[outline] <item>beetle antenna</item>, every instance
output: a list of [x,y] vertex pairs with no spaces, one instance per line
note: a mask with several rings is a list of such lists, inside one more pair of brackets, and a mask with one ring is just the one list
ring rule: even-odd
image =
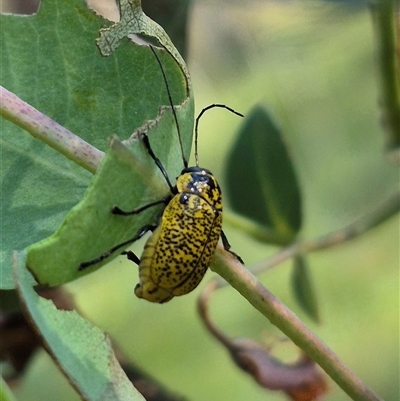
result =
[[211,109],[216,107],[223,108],[241,117],[244,117],[244,115],[225,105],[221,104],[212,104],[202,109],[202,110],[199,114],[196,119],[195,126],[195,160],[197,168],[199,166],[198,157],[198,127],[199,121],[203,114],[207,111]]
[[185,158],[184,155],[183,146],[181,136],[180,129],[176,112],[173,102],[172,97],[165,72],[160,59],[159,58],[152,45],[149,45],[158,63],[165,83],[168,97],[176,125],[177,129],[179,143],[180,145],[182,158],[184,167],[186,168],[188,167],[188,163]]

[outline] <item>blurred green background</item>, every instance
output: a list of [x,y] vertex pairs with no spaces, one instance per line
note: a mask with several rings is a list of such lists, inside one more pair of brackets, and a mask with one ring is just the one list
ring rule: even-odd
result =
[[[366,5],[351,6],[346,3],[238,1],[198,1],[193,3],[189,21],[188,65],[192,75],[197,111],[211,103],[224,103],[245,114],[254,105],[261,104],[269,108],[283,130],[290,148],[302,187],[304,208],[303,238],[310,238],[345,226],[377,206],[399,188],[399,171],[384,159],[384,136],[379,123],[379,91],[373,27]],[[363,236],[344,245],[309,255],[309,261],[320,307],[322,324],[316,325],[301,312],[293,298],[290,286],[290,262],[278,267],[260,277],[266,286],[305,321],[367,385],[385,400],[399,401],[399,220],[397,216]],[[205,331],[196,315],[196,298],[201,288],[214,274],[209,272],[200,288],[193,293],[164,305],[155,305],[138,300],[132,292],[137,280],[136,267],[120,258],[116,262],[68,286],[83,312],[94,322],[116,339],[124,351],[137,363],[172,389],[193,401],[208,400],[286,400],[285,396],[258,388],[252,380],[233,367],[227,354]],[[281,334],[232,289],[225,289],[213,297],[211,310],[214,320],[231,335],[258,339]],[[222,111],[211,111],[200,121],[199,163],[214,172],[224,190],[224,163],[242,121]],[[74,400],[78,398],[44,352],[36,356],[22,386],[16,392],[18,400]],[[253,240],[225,223],[224,228],[235,251],[242,256],[248,266],[264,260],[278,250]],[[331,381],[328,399],[341,401],[350,399]],[[139,254],[144,241],[133,246]],[[225,199],[225,211],[229,214],[229,200]]]

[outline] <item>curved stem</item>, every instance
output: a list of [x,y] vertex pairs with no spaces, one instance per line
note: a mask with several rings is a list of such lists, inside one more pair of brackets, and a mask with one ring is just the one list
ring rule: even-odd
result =
[[320,366],[353,400],[366,401],[379,401],[380,399],[373,391],[363,384],[361,380],[347,367],[343,363],[330,348],[325,345],[318,337],[307,328],[295,314],[284,305],[258,281],[256,277],[226,252],[218,248],[213,260],[212,269],[222,277],[253,305],[257,309],[285,334]]
[[11,92],[0,86],[0,115],[26,131],[36,138],[42,141],[79,165],[92,173],[96,171],[104,155],[104,153],[97,149],[50,118],[40,112]]

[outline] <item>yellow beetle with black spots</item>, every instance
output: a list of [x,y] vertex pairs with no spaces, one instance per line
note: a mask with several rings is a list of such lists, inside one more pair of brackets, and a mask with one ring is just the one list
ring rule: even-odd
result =
[[[195,150],[196,166],[188,167],[184,158],[184,168],[178,178],[175,187],[171,184],[166,171],[159,159],[154,155],[147,135],[143,132],[142,139],[148,152],[164,176],[170,188],[170,194],[161,199],[130,211],[124,211],[115,206],[111,213],[124,216],[131,216],[163,202],[166,206],[156,223],[142,227],[134,238],[117,245],[97,258],[80,264],[79,270],[100,262],[108,257],[115,251],[136,241],[149,231],[153,232],[147,241],[140,259],[131,251],[122,251],[125,256],[139,266],[139,282],[135,288],[135,296],[157,303],[166,303],[175,296],[187,294],[197,287],[205,274],[220,238],[221,238],[225,249],[230,252],[243,263],[239,256],[230,251],[230,245],[222,230],[222,207],[221,190],[213,174],[208,170],[198,166],[197,144],[198,128],[198,122],[203,113],[213,107],[222,107],[240,116],[241,114],[224,105],[214,104],[204,108],[196,119],[195,130]],[[170,103],[174,116],[180,141],[179,126],[164,70],[160,60],[152,46],[150,46],[160,67],[166,86]]]
[[140,284],[135,288],[135,294],[139,297],[155,302],[166,302],[175,296],[187,294],[195,288],[202,279],[209,265],[221,234],[222,226],[222,206],[219,186],[211,173],[207,170],[197,167],[191,167],[183,170],[177,181],[176,187],[177,193],[167,205],[162,215],[160,223],[146,243],[139,265]]

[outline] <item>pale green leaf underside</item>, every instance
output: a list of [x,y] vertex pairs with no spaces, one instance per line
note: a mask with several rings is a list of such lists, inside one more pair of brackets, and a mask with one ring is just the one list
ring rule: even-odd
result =
[[141,395],[133,386],[118,363],[111,347],[108,337],[99,329],[83,318],[75,311],[62,311],[57,309],[51,300],[47,300],[38,296],[31,286],[28,272],[25,267],[25,259],[22,253],[13,253],[13,268],[18,291],[24,307],[29,314],[34,325],[41,334],[48,349],[63,371],[75,388],[83,398],[88,400],[131,401],[143,401],[144,399]]

